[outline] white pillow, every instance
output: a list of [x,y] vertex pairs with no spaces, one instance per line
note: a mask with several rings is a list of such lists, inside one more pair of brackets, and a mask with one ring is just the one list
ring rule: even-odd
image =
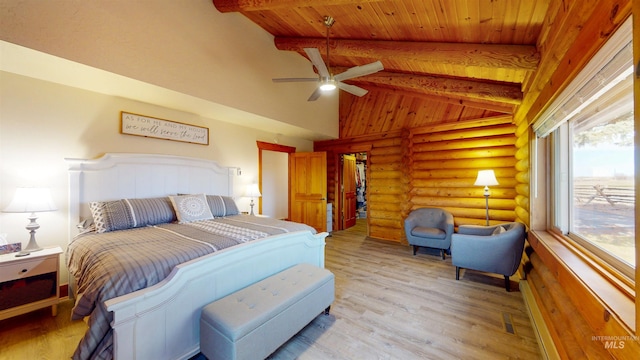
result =
[[497,226],[492,233],[492,235],[497,235],[506,232],[506,228],[502,226]]
[[198,194],[196,195],[192,195],[170,196],[170,199],[176,213],[179,223],[185,223],[203,220],[214,219],[204,194]]

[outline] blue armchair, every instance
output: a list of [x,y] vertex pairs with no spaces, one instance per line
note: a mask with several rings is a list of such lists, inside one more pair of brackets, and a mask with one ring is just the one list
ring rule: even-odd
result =
[[457,233],[452,235],[451,251],[452,263],[456,268],[456,280],[459,280],[460,268],[470,269],[504,275],[506,291],[510,291],[510,284],[509,277],[515,273],[519,266],[522,257],[526,233],[525,226],[517,221],[493,226],[460,225]]
[[436,208],[420,208],[411,212],[405,220],[404,225],[406,236],[409,244],[413,246],[413,255],[415,255],[418,247],[427,247],[441,249],[442,260],[446,258],[445,251],[449,250],[451,243],[451,237],[454,231],[454,220],[452,214],[442,209]]

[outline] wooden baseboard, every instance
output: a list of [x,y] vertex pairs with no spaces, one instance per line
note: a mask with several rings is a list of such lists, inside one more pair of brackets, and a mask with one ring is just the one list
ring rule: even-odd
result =
[[530,286],[526,280],[521,280],[519,283],[520,292],[522,293],[525,305],[533,326],[540,349],[540,352],[543,359],[552,360],[559,360],[560,357],[556,348],[549,330],[544,320],[541,312],[536,302]]

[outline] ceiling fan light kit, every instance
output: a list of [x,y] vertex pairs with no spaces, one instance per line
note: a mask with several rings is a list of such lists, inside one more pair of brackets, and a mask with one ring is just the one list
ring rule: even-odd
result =
[[274,82],[303,82],[312,81],[320,84],[307,100],[314,101],[318,99],[322,93],[332,91],[338,88],[352,94],[360,97],[365,95],[368,91],[357,86],[344,83],[342,81],[371,74],[385,69],[380,61],[350,68],[343,72],[334,76],[330,70],[330,66],[329,47],[329,30],[336,20],[329,16],[325,16],[323,23],[327,27],[326,36],[326,55],[327,63],[323,60],[319,50],[315,48],[304,48],[305,52],[316,69],[318,74],[318,78],[275,78],[271,80]]
[[335,80],[331,79],[324,79],[326,80],[322,81],[320,86],[320,90],[325,91],[332,91],[336,89],[336,87]]

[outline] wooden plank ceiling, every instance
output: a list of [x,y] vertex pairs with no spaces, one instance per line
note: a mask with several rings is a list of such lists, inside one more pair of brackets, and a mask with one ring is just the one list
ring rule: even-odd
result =
[[[381,72],[344,81],[370,91],[362,99],[341,91],[341,137],[412,127],[438,122],[456,121],[499,114],[513,114],[523,99],[523,90],[539,65],[540,55],[536,47],[550,1],[512,0],[319,0],[212,0],[220,12],[239,12],[274,36],[275,47],[284,51],[295,51],[306,57],[303,48],[312,47],[319,49],[332,74],[338,74],[351,67],[379,60],[385,65]],[[329,60],[326,55],[327,46],[324,16],[331,16],[336,20],[329,33]],[[300,101],[307,101],[302,94]]]

